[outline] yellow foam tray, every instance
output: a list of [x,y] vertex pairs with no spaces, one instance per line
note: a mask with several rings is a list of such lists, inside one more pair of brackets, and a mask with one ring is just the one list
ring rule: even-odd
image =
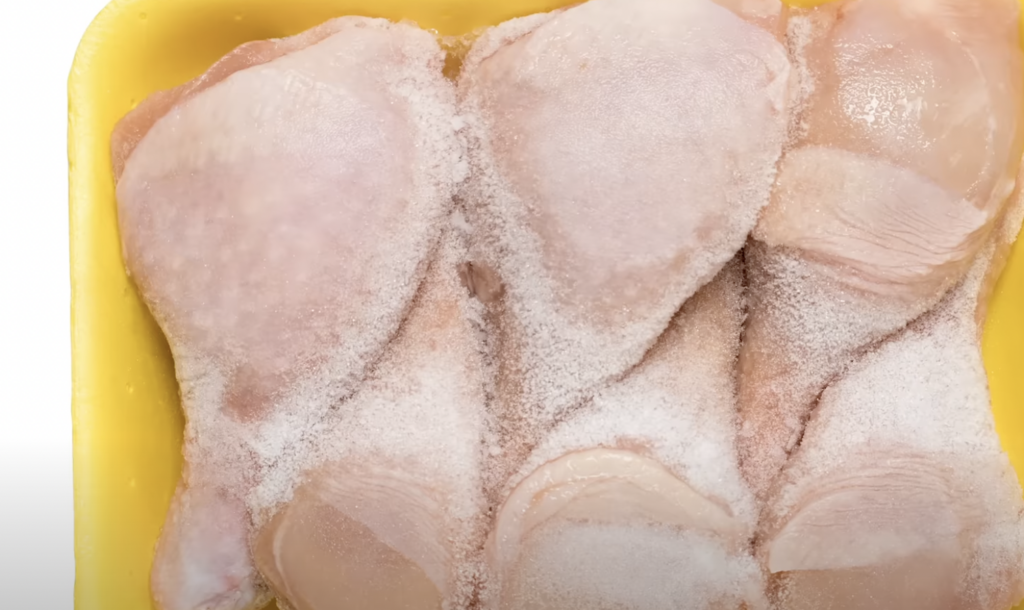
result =
[[[96,18],[82,39],[69,79],[70,235],[72,298],[72,351],[76,584],[76,610],[146,610],[153,607],[147,582],[154,546],[181,469],[182,418],[171,356],[162,335],[126,275],[121,257],[108,140],[116,121],[150,93],[175,86],[201,73],[219,57],[245,41],[292,35],[336,16],[352,14],[411,20],[443,34],[459,34],[516,16],[550,10],[573,0],[115,0]],[[1018,471],[1024,479],[1024,246],[1017,248],[997,290],[986,329],[984,348],[999,432]],[[792,0],[804,4],[820,0]]]

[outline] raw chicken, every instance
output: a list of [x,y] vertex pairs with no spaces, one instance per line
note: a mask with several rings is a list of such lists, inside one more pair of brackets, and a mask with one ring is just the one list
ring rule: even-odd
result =
[[[414,302],[449,212],[462,165],[461,148],[454,132],[454,87],[441,76],[444,56],[433,36],[414,27],[365,18],[341,18],[295,38],[247,45],[227,57],[197,81],[147,101],[122,121],[113,139],[120,227],[127,267],[171,345],[187,418],[184,475],[158,545],[152,576],[153,597],[164,610],[237,609],[256,607],[265,595],[249,551],[251,535],[291,494],[305,469],[337,459],[320,442],[323,432],[359,416],[345,402],[384,356]],[[418,468],[424,488],[445,461],[432,455],[436,448],[420,445],[424,465],[416,463],[410,448],[366,443],[335,471],[348,498],[387,497],[379,488],[360,488],[351,472],[391,473],[398,482]],[[437,398],[465,430],[476,429],[480,416],[452,394],[422,392],[419,404],[380,404],[379,426]],[[297,609],[322,608],[310,581],[289,582],[293,568],[286,556],[270,581]],[[432,581],[409,577],[409,587],[434,587],[442,596],[455,578],[438,567],[420,568]],[[426,511],[419,497],[395,496],[388,501],[394,513]],[[364,523],[362,539],[383,549],[391,540],[378,523]],[[457,490],[441,489],[471,503],[471,476]],[[300,534],[284,535],[285,552],[302,544]],[[422,557],[405,548],[409,572]],[[421,305],[421,316],[437,315],[439,305]],[[350,525],[364,517],[338,509]],[[435,540],[451,532],[428,531],[424,539]],[[353,595],[367,584],[347,579]],[[428,517],[423,528],[441,527]]]
[[[445,58],[433,36],[414,27],[365,18],[340,18],[293,38],[242,45],[197,80],[144,102],[117,127],[112,144],[125,263],[171,344],[187,417],[186,468],[158,545],[151,582],[162,610],[244,610],[275,596],[290,609],[701,610],[811,609],[1002,609],[1024,596],[1024,501],[992,426],[977,345],[977,323],[999,259],[1021,223],[1021,209],[1005,212],[1022,151],[1020,61],[1013,0],[932,0],[856,0],[790,15],[788,35],[799,81],[780,41],[782,6],[773,0],[593,0],[571,8],[511,21],[483,34],[466,59],[457,90],[441,76]],[[754,305],[743,348],[742,247],[757,223],[747,254]],[[742,456],[736,454],[736,357],[741,364]],[[771,586],[751,551],[760,511],[747,480],[766,507],[757,546]],[[803,423],[822,390],[836,377],[802,440]],[[776,176],[788,128],[797,135]],[[451,199],[466,176],[458,212]]]
[[1024,213],[1020,200],[963,281],[937,307],[854,364],[847,374],[827,388],[798,448],[770,494],[761,534],[760,554],[771,573],[772,598],[778,610],[1007,610],[1024,599],[1024,493],[995,432],[979,345],[980,335],[977,313],[987,295],[986,283],[1001,269],[1001,253],[1016,238]]
[[747,608],[752,610],[766,606],[761,572],[749,550],[758,512],[740,474],[735,448],[735,365],[743,316],[742,267],[735,260],[684,306],[643,361],[623,379],[598,392],[593,401],[552,430],[511,483],[516,486],[498,514],[489,538],[488,557],[492,580],[484,598],[484,607],[565,610],[618,609],[654,610]]
[[[485,33],[468,53],[459,83],[461,115],[467,120],[471,175],[460,195],[473,236],[473,258],[465,276],[479,299],[486,303],[496,370],[494,410],[499,426],[487,468],[489,499],[499,508],[491,540],[484,607],[505,609],[720,608],[757,607],[762,596],[758,572],[747,548],[756,513],[741,481],[734,453],[732,367],[740,324],[734,296],[705,296],[674,326],[671,321],[684,302],[716,276],[743,245],[769,195],[786,128],[790,65],[780,41],[757,23],[776,23],[782,5],[772,2],[733,2],[750,8],[750,22],[710,0],[593,0],[569,9],[510,21]],[[738,288],[733,278],[719,292]],[[662,336],[662,345],[640,363]]]
[[[784,49],[772,34],[709,0],[594,0],[568,9],[514,20],[485,32],[468,54],[459,83],[460,111],[467,122],[471,175],[460,195],[474,231],[470,284],[488,305],[497,367],[496,389],[502,434],[495,486],[500,488],[549,428],[605,384],[623,376],[652,347],[682,303],[713,278],[742,246],[768,196],[786,127],[789,65]],[[758,2],[756,6],[780,9],[778,2]]]
[[472,600],[486,528],[481,471],[481,439],[486,428],[483,371],[479,336],[467,321],[479,317],[479,303],[471,301],[457,274],[464,255],[454,238],[448,238],[435,261],[407,319],[381,359],[353,397],[341,405],[342,414],[329,429],[318,430],[319,467],[307,473],[291,501],[260,532],[254,547],[256,564],[280,598],[287,599],[295,610],[350,609],[420,609],[467,608]]
[[849,0],[791,14],[788,24],[790,46],[802,83],[791,146],[782,160],[771,203],[762,213],[747,253],[752,308],[741,354],[740,401],[743,422],[740,439],[741,464],[754,492],[762,497],[799,442],[807,417],[824,387],[865,348],[889,336],[936,305],[962,278],[994,228],[1013,189],[1022,147],[1019,18],[1016,0]]

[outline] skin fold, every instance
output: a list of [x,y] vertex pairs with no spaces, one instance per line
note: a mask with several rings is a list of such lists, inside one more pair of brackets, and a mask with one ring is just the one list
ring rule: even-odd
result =
[[853,0],[788,13],[787,38],[800,78],[792,138],[782,159],[771,202],[762,213],[746,253],[752,303],[740,358],[741,460],[746,478],[762,499],[800,439],[805,422],[823,388],[863,350],[894,333],[936,305],[963,278],[1004,214],[1021,156],[1021,63],[1017,4],[1008,0],[988,2]]
[[1009,609],[1024,599],[1024,493],[995,430],[981,353],[977,311],[989,294],[987,278],[1001,269],[1005,247],[1015,239],[1024,218],[1024,203],[1018,195],[962,282],[932,310],[851,365],[848,371],[825,390],[799,447],[772,488],[758,537],[758,553],[770,573],[769,588],[775,608],[786,609],[948,608],[958,610]]

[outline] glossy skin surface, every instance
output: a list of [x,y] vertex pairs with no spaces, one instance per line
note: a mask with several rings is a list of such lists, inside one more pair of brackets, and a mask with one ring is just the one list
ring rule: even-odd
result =
[[853,0],[790,13],[788,33],[802,77],[793,141],[781,162],[772,201],[760,218],[748,256],[753,304],[741,358],[741,406],[744,422],[741,450],[746,477],[762,496],[798,442],[805,420],[821,390],[859,351],[893,333],[935,305],[966,272],[1000,220],[1014,186],[1021,152],[1021,63],[1015,2]]
[[948,608],[958,610],[1011,607],[1024,596],[1019,570],[1024,558],[1021,490],[995,433],[978,345],[978,318],[1005,250],[1020,228],[1020,201],[1012,196],[1020,161],[1021,104],[1016,3],[858,0],[791,14],[788,33],[806,79],[794,143],[782,161],[771,205],[763,213],[747,253],[752,306],[740,359],[741,460],[748,482],[765,504],[757,550],[769,576],[770,601],[778,609]]

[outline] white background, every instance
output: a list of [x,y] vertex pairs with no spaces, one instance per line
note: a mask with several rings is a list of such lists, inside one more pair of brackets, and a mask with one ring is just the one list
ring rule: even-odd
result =
[[92,18],[105,6],[107,0],[7,0],[3,3],[4,31],[0,39],[0,333],[0,602],[5,608],[72,609],[74,577],[70,361],[67,158],[67,78],[77,44]]

